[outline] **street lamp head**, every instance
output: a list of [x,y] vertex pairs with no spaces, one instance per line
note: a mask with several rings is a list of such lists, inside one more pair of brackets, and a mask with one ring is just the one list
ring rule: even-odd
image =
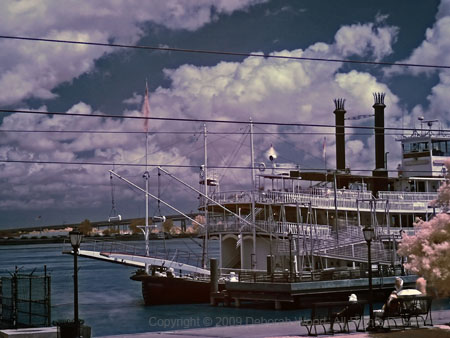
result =
[[68,233],[70,234],[69,235],[71,244],[74,249],[76,248],[77,250],[80,246],[81,240],[82,240],[83,234],[78,231],[72,231]]
[[375,233],[374,228],[367,226],[363,229],[364,240],[365,238],[366,242],[370,242],[374,239],[375,235]]

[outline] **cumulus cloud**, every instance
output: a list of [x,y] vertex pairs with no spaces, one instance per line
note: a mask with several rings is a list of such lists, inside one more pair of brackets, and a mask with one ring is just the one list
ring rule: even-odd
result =
[[[173,0],[162,1],[156,0],[140,2],[99,0],[95,2],[70,0],[62,2],[22,0],[0,2],[0,11],[2,15],[0,22],[0,31],[5,35],[106,43],[110,42],[135,44],[142,35],[142,25],[148,21],[174,29],[195,30],[216,19],[218,14],[229,14],[237,10],[244,10],[250,6],[267,0],[230,0],[197,0],[193,1]],[[0,43],[1,52],[0,59],[0,104],[13,104],[31,97],[50,99],[56,96],[51,90],[63,82],[70,81],[84,73],[93,69],[94,61],[106,53],[111,53],[113,49],[75,45],[67,45],[2,39]]]
[[[70,162],[81,163],[76,165],[50,164],[0,163],[0,181],[2,185],[0,193],[0,210],[8,210],[12,208],[23,210],[38,210],[42,208],[82,208],[99,206],[108,201],[109,189],[108,169],[112,169],[114,163],[144,164],[145,144],[145,135],[141,134],[47,133],[20,133],[8,132],[2,134],[0,141],[0,156],[2,160],[50,162]],[[29,115],[14,114],[4,118],[1,126],[3,130],[13,129],[30,130],[74,131],[78,130],[117,131],[142,131],[142,126],[135,121],[88,117]],[[189,164],[189,160],[176,148],[162,150],[156,143],[149,143],[149,151],[152,155],[152,163]],[[118,171],[126,175],[141,186],[143,166],[126,168],[118,167]],[[122,186],[119,200],[143,201],[142,195]],[[87,115],[102,113],[81,102],[72,107],[69,111]],[[87,162],[95,163],[110,162],[112,166],[95,166],[82,164]],[[155,187],[156,173],[152,172],[152,183]],[[134,110],[125,115],[135,115],[140,113]]]
[[[358,24],[342,27],[335,36],[336,46],[342,56],[346,57],[352,55],[368,55],[372,54],[376,61],[380,60],[393,52],[392,46],[396,39],[398,32],[398,28],[390,26],[384,27],[376,27],[373,23],[363,24],[365,25]],[[379,18],[377,20],[385,20]]]
[[[450,0],[442,0],[437,15],[437,19],[433,26],[433,27],[426,29],[425,38],[419,46],[415,48],[408,58],[399,62],[418,64],[441,65],[450,65]],[[388,69],[387,74],[394,74],[404,72],[408,72],[414,74],[428,73],[438,71],[437,69],[416,67],[404,68],[396,68]]]
[[130,105],[138,105],[142,103],[143,97],[143,96],[134,92],[132,97],[129,98],[122,101],[124,103]]
[[[334,124],[333,101],[335,97],[346,97],[348,106],[348,115],[372,114],[373,92],[386,92],[388,111],[386,115],[387,123],[394,123],[400,118],[402,110],[398,105],[398,99],[390,90],[387,85],[380,82],[371,74],[355,71],[345,72],[341,70],[342,63],[301,62],[292,60],[271,58],[250,57],[240,62],[223,62],[211,67],[201,67],[190,65],[184,65],[179,68],[165,71],[166,76],[171,80],[171,87],[158,89],[151,97],[152,111],[159,116],[200,117],[209,118],[245,120],[251,117],[255,120],[285,122]],[[374,55],[379,58],[390,53],[398,30],[392,27],[380,27],[375,29],[372,24],[361,24],[342,27],[336,34],[334,43],[328,44],[320,42],[312,45],[304,50],[282,51],[271,53],[282,56],[335,58],[357,55],[361,56]],[[295,149],[304,151],[307,160],[318,160],[322,142],[322,136],[309,136],[303,140],[288,136],[284,140],[294,145]],[[354,164],[360,163],[373,163],[373,152],[350,151],[349,156]],[[275,141],[267,137],[256,139],[257,146],[265,150]],[[297,158],[297,163],[308,166],[307,161]],[[329,147],[334,149],[334,141],[329,140]],[[317,131],[325,131],[334,132],[334,130],[317,129]],[[353,148],[362,144],[354,141]],[[356,42],[359,48],[353,48]],[[275,128],[265,128],[273,131]]]
[[[299,61],[273,58],[249,57],[240,62],[221,62],[214,66],[204,67],[185,64],[175,69],[164,70],[171,86],[157,88],[150,96],[151,115],[161,117],[176,117],[200,119],[246,120],[250,117],[257,121],[334,124],[333,98],[346,97],[348,115],[366,114],[372,111],[372,92],[386,91],[388,108],[387,119],[395,122],[401,115],[398,99],[387,86],[368,73],[343,70],[341,63]],[[108,198],[109,183],[105,167],[81,165],[76,166],[13,164],[1,164],[0,174],[7,187],[0,192],[1,208],[12,206],[29,208],[42,194],[41,185],[51,184],[53,194],[38,203],[69,206],[97,205]],[[31,134],[19,135],[8,133],[0,142],[0,156],[5,159],[87,161],[97,162],[102,160],[117,163],[144,163],[145,144],[143,134]],[[316,43],[305,49],[276,51],[272,55],[334,58],[356,55],[381,57],[388,54],[397,30],[387,27],[376,29],[367,24],[343,27],[337,32],[333,44]],[[202,126],[197,124],[173,123],[151,120],[150,125],[149,156],[150,163],[200,166],[203,162]],[[32,127],[36,129],[77,130],[142,131],[142,122],[99,118],[31,115],[11,115],[4,119],[1,126],[5,129]],[[317,135],[294,136],[290,134],[281,136],[266,135],[255,137],[256,161],[262,161],[264,153],[272,142],[277,147],[289,143],[294,150],[280,149],[280,161],[298,164],[307,169],[320,157],[323,138]],[[250,165],[249,136],[212,134],[208,136],[209,165],[223,166]],[[373,168],[373,152],[360,151],[372,140],[358,140],[349,135],[348,160],[352,165]],[[236,188],[249,184],[249,171],[231,171],[222,182]],[[248,126],[209,124],[208,130],[217,132],[224,131],[248,132]],[[68,111],[87,115],[102,113],[80,101]],[[198,187],[198,170],[171,169]],[[263,126],[257,125],[255,131],[313,131],[308,128]],[[171,186],[171,199],[195,200],[192,195],[175,185]],[[143,168],[120,167],[122,173],[140,180]],[[124,188],[121,197],[130,200],[142,198]],[[335,162],[330,157],[335,145],[331,136],[328,142],[330,164]],[[136,104],[141,97],[138,93],[126,102]],[[123,113],[132,116],[141,115],[139,110],[130,110]],[[169,134],[151,133],[160,130],[174,132]],[[356,41],[359,49],[352,48]],[[219,176],[225,171],[220,169]]]
[[[425,38],[419,46],[413,50],[409,57],[399,62],[415,64],[440,65],[450,66],[450,0],[442,0],[438,11],[434,25],[426,30]],[[448,98],[448,93],[450,89],[450,76],[448,70],[444,69],[413,67],[405,68],[393,67],[386,70],[386,75],[393,76],[400,74],[410,74],[418,76],[427,75],[438,73],[439,83],[433,87],[430,94],[427,98],[429,103],[426,107],[419,105],[413,108],[411,116],[408,117],[409,120],[416,120],[418,116],[424,115],[428,118],[437,118],[443,121],[448,121],[448,105],[450,102]]]

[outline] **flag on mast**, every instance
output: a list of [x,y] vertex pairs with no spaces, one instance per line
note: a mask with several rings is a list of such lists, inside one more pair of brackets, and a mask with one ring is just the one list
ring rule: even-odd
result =
[[326,168],[326,137],[324,137],[323,144],[322,154],[325,165]]
[[150,116],[149,97],[148,92],[148,86],[146,81],[146,87],[144,101],[142,108],[142,114],[146,119],[144,120],[144,128],[147,133],[148,131],[148,121],[150,121],[146,118],[151,117]]

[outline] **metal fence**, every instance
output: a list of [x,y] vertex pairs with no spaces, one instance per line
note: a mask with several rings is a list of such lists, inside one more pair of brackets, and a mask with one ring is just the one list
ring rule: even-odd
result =
[[1,316],[2,326],[10,328],[31,327],[43,327],[51,325],[51,277],[47,274],[45,269],[44,275],[39,275],[20,273],[16,270],[11,276],[1,277]]

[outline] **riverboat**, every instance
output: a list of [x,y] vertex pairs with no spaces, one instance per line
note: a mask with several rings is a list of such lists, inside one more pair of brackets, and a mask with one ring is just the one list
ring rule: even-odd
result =
[[[219,241],[220,254],[218,261],[221,290],[212,290],[209,271],[204,260],[199,274],[191,272],[187,275],[170,268],[175,262],[157,263],[144,255],[139,256],[140,268],[131,278],[142,283],[142,292],[146,304],[162,304],[207,302],[211,299],[211,291],[227,290],[218,297],[233,298],[238,304],[240,299],[284,301],[299,304],[309,297],[325,292],[343,295],[352,290],[353,285],[359,285],[363,293],[368,268],[368,247],[363,235],[363,228],[373,228],[375,236],[371,244],[371,269],[378,280],[378,289],[383,295],[393,289],[393,277],[406,274],[402,266],[406,258],[398,255],[396,249],[403,233],[411,234],[415,232],[414,224],[417,218],[428,220],[441,210],[432,206],[439,188],[446,176],[445,161],[450,158],[450,136],[435,128],[437,121],[420,119],[421,127],[409,136],[402,136],[398,140],[402,148],[402,157],[396,176],[388,176],[384,120],[384,94],[378,92],[374,96],[375,142],[375,167],[371,175],[355,174],[345,165],[345,100],[336,98],[334,111],[336,126],[336,170],[309,171],[290,164],[278,163],[275,149],[271,147],[267,153],[267,162],[255,163],[252,149],[250,168],[253,189],[237,191],[225,191],[206,166],[202,166],[200,177],[200,190],[193,189],[200,197],[199,211],[205,216],[200,235],[207,243],[211,240]],[[321,283],[326,281],[355,279],[355,283],[335,283],[324,288]],[[406,276],[407,283],[414,285],[415,276]],[[280,283],[289,283],[290,289],[280,287]],[[205,164],[207,158],[205,140]]]

